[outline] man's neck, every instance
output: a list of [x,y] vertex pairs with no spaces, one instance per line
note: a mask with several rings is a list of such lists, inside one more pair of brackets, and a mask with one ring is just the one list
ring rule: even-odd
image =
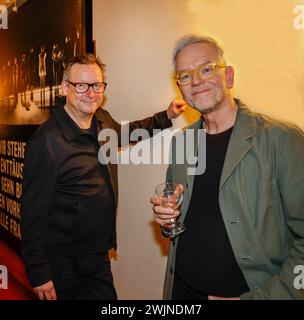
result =
[[93,114],[87,114],[89,115],[78,113],[80,112],[75,112],[72,108],[67,105],[64,106],[64,107],[66,111],[73,121],[82,129],[89,129],[91,126],[92,121],[93,117]]
[[211,112],[206,114],[202,114],[202,118],[204,119],[204,127],[209,134],[215,134],[223,132],[227,130],[233,126],[235,122],[238,107],[232,98],[230,100],[230,98],[226,100],[225,100],[221,106],[215,110]]

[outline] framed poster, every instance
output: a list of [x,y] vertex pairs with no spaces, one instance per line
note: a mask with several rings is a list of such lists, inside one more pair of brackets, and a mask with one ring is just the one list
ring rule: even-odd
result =
[[0,239],[3,239],[18,251],[21,237],[20,228],[20,199],[22,192],[22,178],[24,153],[26,142],[41,123],[47,120],[56,108],[56,99],[60,97],[62,75],[65,64],[72,57],[80,53],[93,51],[92,38],[92,0],[22,0],[23,4],[19,6],[17,12],[12,12],[9,17],[7,30],[1,28],[0,32],[0,158]]

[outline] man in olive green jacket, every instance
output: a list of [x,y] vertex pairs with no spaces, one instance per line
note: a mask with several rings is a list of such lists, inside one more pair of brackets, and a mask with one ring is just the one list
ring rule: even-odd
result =
[[[226,66],[222,50],[214,40],[206,37],[186,36],[177,43],[173,56],[177,82],[185,100],[193,107],[201,112],[202,118],[188,129],[198,130],[203,127],[209,135],[216,135],[231,131],[230,137],[218,185],[218,205],[233,257],[245,283],[238,297],[229,292],[225,295],[203,292],[209,300],[222,299],[304,299],[304,289],[297,284],[303,283],[303,279],[299,281],[299,266],[304,266],[304,136],[302,131],[295,126],[276,121],[251,111],[241,102],[233,98],[230,90],[234,83],[233,67]],[[158,199],[152,199],[156,221],[163,225],[180,214],[179,222],[184,222],[188,215],[188,222],[193,215],[192,197],[195,193],[194,184],[196,176],[187,174],[189,168],[186,159],[182,165],[174,163],[178,147],[172,143],[172,163],[167,170],[167,181],[183,184],[184,190],[184,200],[179,211],[161,207]],[[176,255],[183,236],[192,232],[186,225],[186,230],[181,236],[171,239],[164,289],[164,299],[193,299],[198,297],[198,290],[186,281],[192,278],[180,273],[176,279]],[[202,245],[202,235],[196,232],[196,240],[192,243],[196,253]],[[204,210],[205,201],[209,194],[201,194],[201,215],[206,214]],[[180,266],[189,254],[188,252],[179,252]],[[178,295],[173,293],[178,278],[179,284]],[[212,265],[215,261],[203,261],[203,263]],[[198,143],[194,140],[194,150],[198,149]],[[223,270],[230,267],[223,262]],[[200,280],[200,275],[196,274],[197,284]],[[211,280],[214,275],[211,273],[207,275]],[[208,148],[207,150],[207,173],[208,171]],[[192,270],[195,274],[195,263]],[[218,285],[216,278],[213,282]],[[215,233],[219,230],[210,230]]]

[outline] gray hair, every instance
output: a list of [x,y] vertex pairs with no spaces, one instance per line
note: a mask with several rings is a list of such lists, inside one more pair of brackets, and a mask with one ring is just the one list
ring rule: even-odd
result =
[[216,40],[210,37],[206,36],[199,36],[194,34],[190,34],[185,36],[178,40],[173,50],[172,56],[172,60],[173,68],[176,69],[176,58],[179,52],[184,48],[190,45],[198,43],[206,43],[212,46],[216,51],[218,59],[225,64],[226,64],[226,62],[224,56],[224,52],[223,50]]

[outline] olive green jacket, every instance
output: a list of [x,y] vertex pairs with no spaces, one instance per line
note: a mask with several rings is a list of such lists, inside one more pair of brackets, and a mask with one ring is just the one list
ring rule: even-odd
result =
[[[220,181],[219,202],[223,219],[234,254],[251,291],[241,295],[241,299],[304,299],[304,291],[294,288],[294,282],[297,275],[294,268],[298,265],[304,265],[304,133],[294,126],[272,120],[262,115],[254,113],[245,107],[240,101],[236,100],[238,107],[237,117],[230,140]],[[167,173],[167,180],[185,185],[184,200],[180,209],[181,214],[179,221],[184,221],[190,202],[195,175],[187,175],[188,164],[174,164],[176,146],[173,142],[172,147],[173,163],[169,167]],[[170,248],[165,279],[164,294],[164,299],[171,299],[174,275],[175,255],[178,238],[170,242]],[[195,130],[201,128],[202,120],[189,127]],[[202,213],[204,208],[202,194]],[[194,146],[197,151],[197,140]],[[196,241],[200,241],[199,233]]]

